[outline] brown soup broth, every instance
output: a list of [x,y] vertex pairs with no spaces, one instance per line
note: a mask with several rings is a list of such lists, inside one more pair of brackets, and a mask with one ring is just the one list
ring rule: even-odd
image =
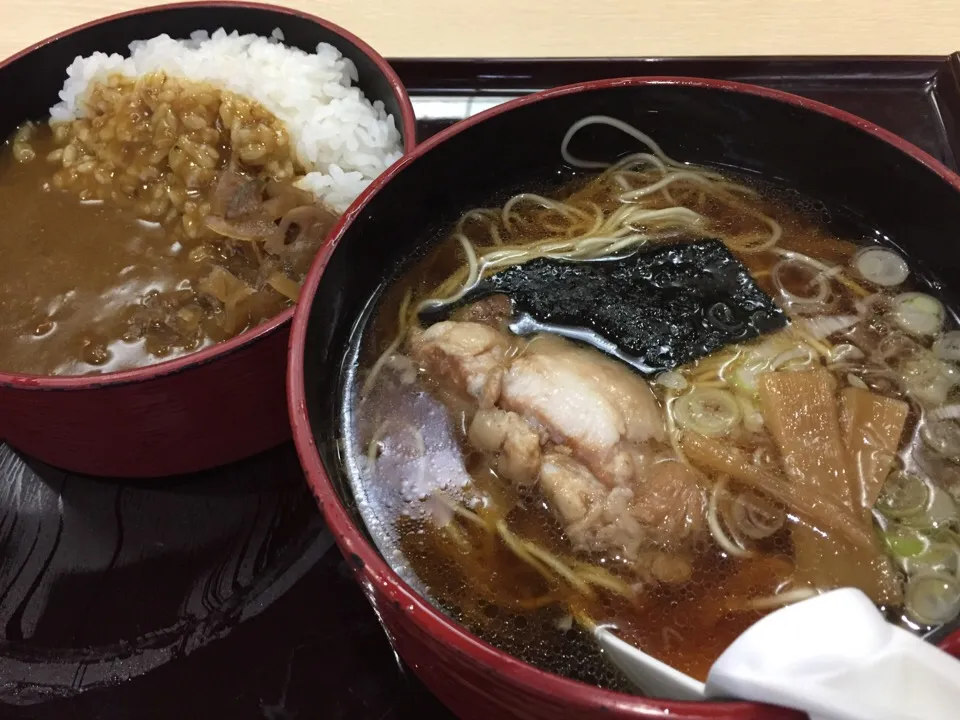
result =
[[[471,407],[459,408],[429,377],[401,378],[410,368],[389,368],[363,398],[360,390],[367,372],[398,332],[398,310],[405,296],[424,297],[464,262],[457,240],[448,238],[434,245],[385,288],[356,333],[345,395],[344,434],[353,490],[363,519],[390,564],[449,615],[488,642],[543,669],[610,688],[625,689],[628,683],[606,663],[588,634],[571,617],[578,612],[616,627],[619,635],[655,657],[702,681],[721,651],[768,610],[732,609],[729,599],[773,596],[792,576],[794,548],[788,526],[755,544],[753,558],[733,558],[710,541],[699,545],[688,582],[647,589],[632,603],[603,590],[588,600],[564,583],[548,581],[506,548],[500,540],[430,499],[436,490],[482,514],[484,497],[492,498],[512,533],[568,558],[572,554],[563,529],[535,487],[525,493],[498,477],[489,459],[471,448],[465,435]],[[755,210],[775,218],[784,231],[777,248],[801,253],[823,263],[847,265],[874,234],[846,218],[832,218],[819,203],[750,182],[760,192],[743,212],[703,197],[698,208],[720,232],[749,232],[758,225]],[[765,291],[776,297],[771,271],[783,256],[772,251],[738,254]],[[555,232],[555,215],[537,208],[519,214],[527,237],[535,240]],[[768,434],[740,431],[730,439],[747,453],[776,453]],[[912,410],[899,448],[908,467],[922,450],[916,437],[917,413]],[[615,576],[629,580],[628,570],[615,558],[579,554],[576,560],[603,566]],[[459,228],[480,249],[496,243],[480,223],[465,221]],[[863,383],[876,393],[903,398],[902,388],[885,378],[863,375]],[[933,475],[954,493],[960,486],[960,476],[938,461]],[[786,273],[779,280],[791,292],[803,294],[811,279],[802,273]],[[854,312],[857,298],[841,294],[830,311],[839,315]],[[566,198],[583,189],[590,177],[578,178],[549,197]],[[608,214],[617,204],[603,191],[588,198]],[[858,329],[857,342],[876,342],[886,331],[884,325],[872,339],[868,329]],[[843,226],[847,240],[835,236],[830,229]],[[887,608],[892,619],[902,618],[899,607]],[[835,371],[842,385],[847,371]]]

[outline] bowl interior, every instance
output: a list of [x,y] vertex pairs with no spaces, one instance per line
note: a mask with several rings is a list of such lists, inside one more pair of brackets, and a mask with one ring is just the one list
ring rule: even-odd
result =
[[321,41],[333,44],[357,66],[359,86],[371,100],[383,100],[388,113],[392,114],[399,130],[404,133],[402,106],[389,80],[363,48],[335,30],[307,16],[283,9],[252,5],[213,4],[207,5],[167,6],[124,15],[69,31],[29,51],[16,56],[0,69],[0,89],[7,98],[0,109],[0,133],[5,137],[27,119],[47,118],[49,108],[58,101],[58,95],[66,76],[66,69],[77,56],[87,56],[95,52],[128,54],[128,45],[133,40],[150,38],[164,33],[181,40],[197,30],[214,31],[222,27],[228,31],[269,35],[275,28],[283,32],[285,44],[313,52]]
[[[336,441],[341,421],[340,401],[344,378],[341,368],[355,324],[382,288],[465,210],[506,196],[520,188],[539,188],[567,177],[558,148],[569,125],[588,114],[606,114],[622,119],[652,136],[669,156],[682,161],[735,168],[823,203],[843,228],[869,232],[899,247],[910,257],[911,265],[955,309],[958,284],[945,281],[960,272],[960,253],[950,241],[960,220],[960,194],[936,164],[930,165],[864,129],[766,93],[741,92],[709,82],[639,82],[635,84],[607,85],[575,92],[563,92],[492,115],[427,144],[374,192],[340,233],[309,307],[304,352],[304,377],[307,412],[324,467],[348,508],[353,503],[344,481]],[[641,149],[633,139],[606,126],[583,129],[570,146],[576,156],[610,160]]]
[[[340,501],[353,516],[352,540],[367,535],[348,488],[339,448],[346,357],[355,328],[385,285],[465,210],[500,198],[521,187],[541,189],[566,177],[558,148],[570,124],[589,114],[606,114],[628,122],[654,138],[668,155],[682,161],[735,168],[823,203],[847,232],[867,231],[902,248],[914,269],[954,308],[957,288],[942,282],[960,272],[960,255],[949,241],[960,220],[960,184],[954,176],[914,148],[870,129],[868,124],[834,111],[819,112],[806,102],[766,91],[704,81],[648,80],[600,82],[587,87],[550,91],[538,100],[514,103],[508,112],[492,111],[430,141],[383,181],[336,236],[314,296],[308,302],[303,354],[305,406],[321,462]],[[630,137],[604,126],[583,130],[570,147],[575,156],[608,161],[642,149]]]

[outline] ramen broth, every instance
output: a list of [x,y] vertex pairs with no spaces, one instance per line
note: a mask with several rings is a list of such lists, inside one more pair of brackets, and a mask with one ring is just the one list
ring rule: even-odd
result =
[[[469,247],[481,258],[497,258],[504,247],[533,246],[579,219],[548,205],[557,200],[608,218],[621,207],[624,188],[605,175],[583,175],[559,190],[466,215],[451,233],[385,289],[358,337],[358,365],[345,418],[353,487],[363,516],[391,565],[448,614],[484,640],[539,667],[602,686],[623,689],[625,681],[606,664],[585,630],[600,622],[645,652],[702,681],[719,654],[742,632],[771,609],[845,583],[863,588],[892,620],[919,632],[953,621],[960,606],[956,498],[959,488],[960,431],[955,416],[960,345],[945,310],[910,277],[898,282],[895,254],[868,259],[888,261],[885,274],[863,259],[869,234],[835,235],[837,224],[818,204],[772,189],[739,178],[709,174],[713,186],[680,180],[641,197],[646,209],[690,208],[706,222],[642,228],[650,236],[625,250],[719,236],[793,321],[786,330],[725,349],[647,381],[666,431],[656,455],[697,479],[689,536],[653,541],[676,517],[651,522],[641,545],[620,553],[614,545],[584,547],[580,526],[558,509],[563,498],[544,485],[546,458],[530,479],[504,469],[504,453],[479,449],[473,433],[477,416],[491,403],[457,391],[434,357],[419,353],[425,336],[415,311],[425,299],[448,299],[470,276]],[[839,451],[853,453],[861,416],[871,451],[829,478],[847,478],[855,491],[816,483],[816,467],[800,478],[805,452],[778,425],[787,414],[836,414],[827,421],[800,419],[796,431],[826,442],[839,431]],[[556,340],[513,337],[498,321],[496,302],[458,309],[451,320],[498,328],[506,339],[500,365],[510,367],[533,354],[555,352],[586,362],[611,362],[595,350],[576,350]],[[575,438],[563,439],[540,427],[540,453],[583,459]],[[670,171],[669,166],[626,177],[641,187],[650,186]],[[807,490],[820,493],[810,505],[789,504]],[[825,545],[810,540],[810,527],[827,528]],[[797,383],[812,389],[796,402],[789,390]],[[816,515],[820,501],[836,516]]]

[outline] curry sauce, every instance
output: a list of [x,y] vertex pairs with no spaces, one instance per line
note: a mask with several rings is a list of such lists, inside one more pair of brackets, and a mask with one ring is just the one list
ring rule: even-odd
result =
[[5,232],[0,238],[0,371],[45,375],[76,375],[129,369],[180,356],[230,338],[276,315],[294,302],[312,257],[336,216],[294,184],[304,170],[295,162],[286,130],[267,110],[246,99],[202,84],[176,80],[160,73],[133,81],[116,75],[90,90],[86,116],[67,123],[24,124],[0,150],[0,189]]

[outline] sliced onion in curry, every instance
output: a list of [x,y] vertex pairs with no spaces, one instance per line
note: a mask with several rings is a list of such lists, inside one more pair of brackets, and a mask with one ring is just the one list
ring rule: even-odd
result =
[[279,272],[274,272],[267,279],[267,284],[275,290],[285,296],[295,303],[299,300],[300,285]]
[[233,240],[248,242],[252,242],[264,240],[276,233],[277,227],[274,223],[260,218],[231,221],[217,215],[209,215],[204,218],[204,225],[214,233]]

